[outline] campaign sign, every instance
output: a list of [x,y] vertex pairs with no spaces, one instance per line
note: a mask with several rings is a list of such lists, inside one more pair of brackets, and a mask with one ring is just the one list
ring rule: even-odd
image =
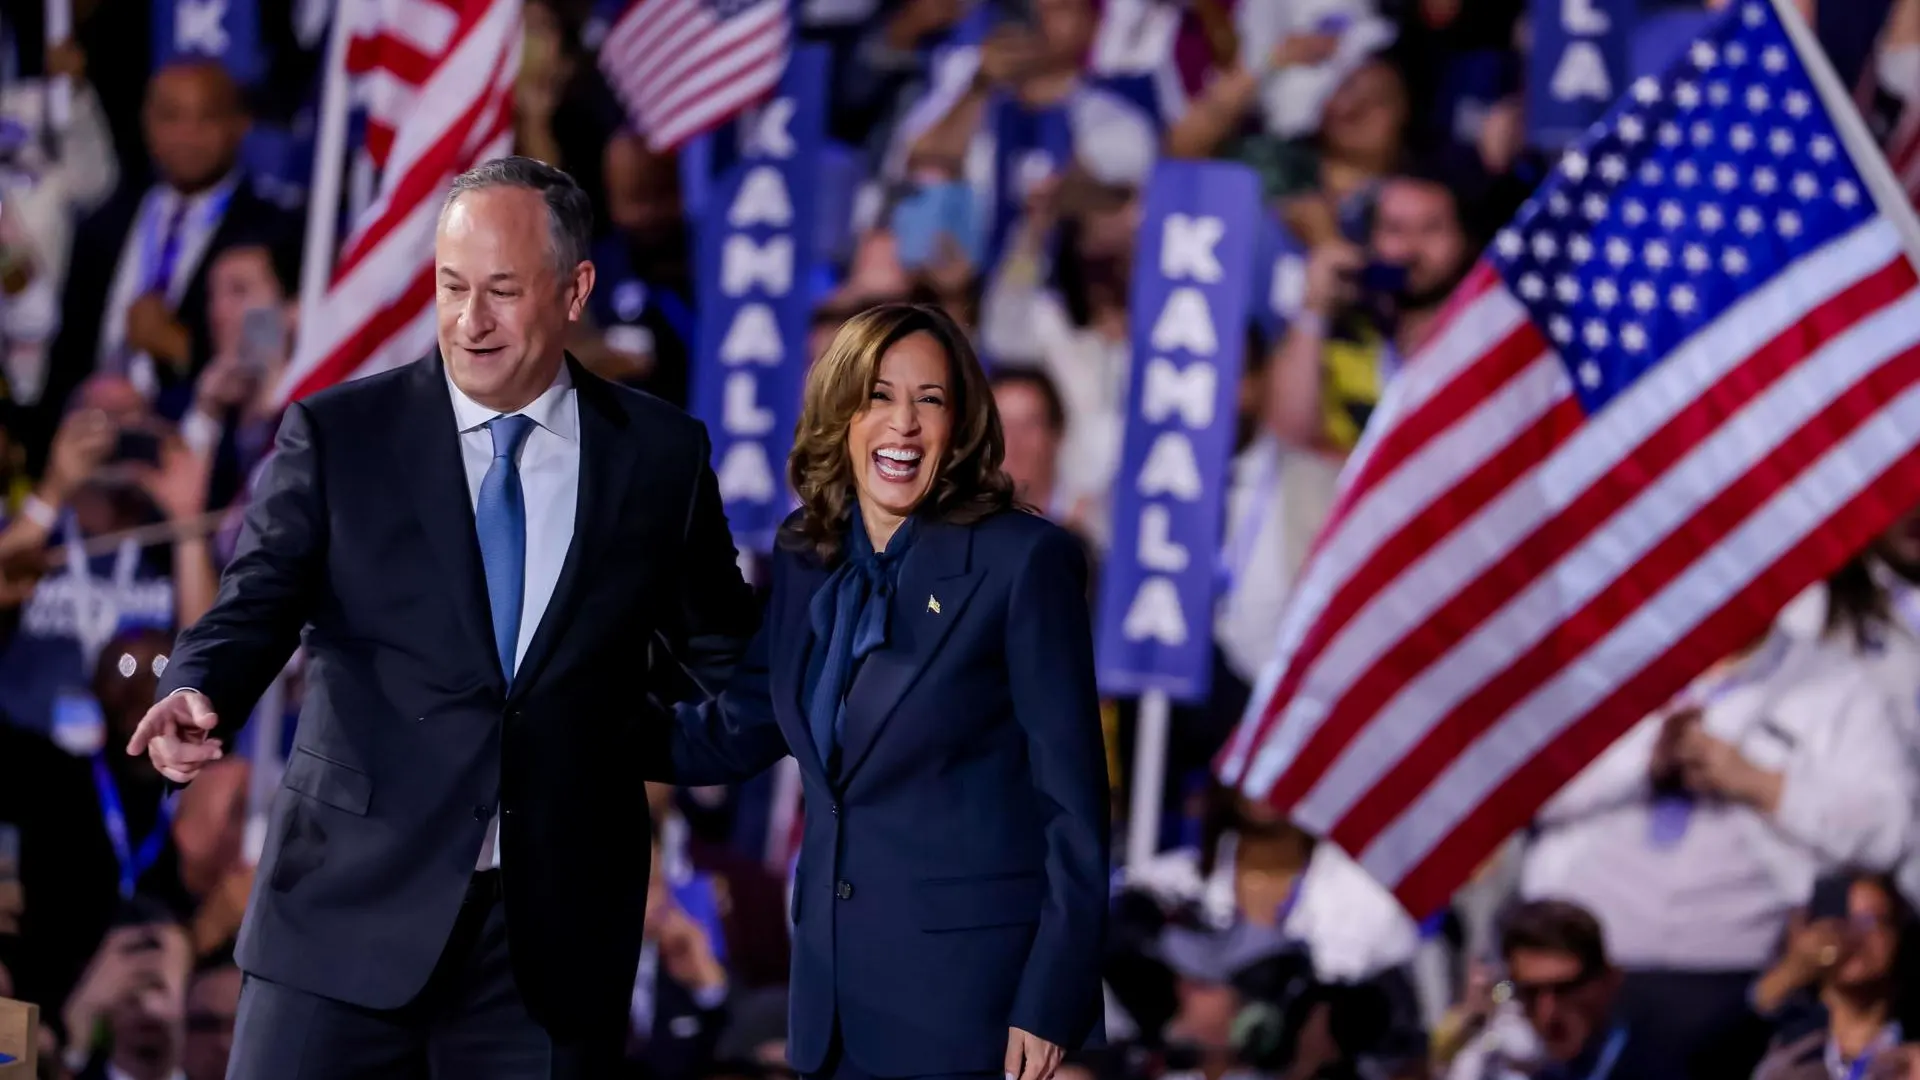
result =
[[1258,178],[1244,166],[1224,162],[1161,160],[1150,178],[1136,253],[1131,314],[1132,366],[1123,459],[1115,490],[1112,547],[1103,571],[1097,638],[1097,665],[1101,692],[1119,697],[1160,690],[1176,701],[1203,701],[1210,689],[1216,573],[1246,334],[1257,282],[1256,254],[1262,232]]
[[1625,87],[1629,77],[1633,29],[1637,12],[1636,0],[1533,0],[1531,11],[1532,34],[1527,109],[1529,142],[1538,149],[1555,151],[1572,142],[1602,115]]
[[827,53],[823,46],[796,48],[776,96],[742,120],[743,142],[738,160],[722,173],[700,218],[697,256],[699,321],[690,403],[709,430],[720,495],[736,542],[746,551],[769,552],[776,530],[790,508],[784,471],[797,420],[805,371],[813,294],[815,186],[826,117]]
[[262,50],[257,0],[156,0],[152,3],[154,62],[155,69],[180,60],[210,59],[220,62],[235,79],[242,84],[254,84],[266,72],[266,59]]
[[1278,343],[1304,304],[1308,250],[1276,215],[1270,212],[1262,215],[1260,243],[1256,252],[1255,282],[1259,289],[1252,320],[1269,344]]

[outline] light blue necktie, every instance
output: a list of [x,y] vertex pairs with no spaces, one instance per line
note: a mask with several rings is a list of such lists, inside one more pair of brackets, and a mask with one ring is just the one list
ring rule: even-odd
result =
[[526,535],[524,500],[515,456],[535,423],[523,415],[499,416],[486,424],[493,441],[494,459],[480,486],[475,519],[493,624],[494,637],[501,669],[509,684],[513,679],[523,602]]

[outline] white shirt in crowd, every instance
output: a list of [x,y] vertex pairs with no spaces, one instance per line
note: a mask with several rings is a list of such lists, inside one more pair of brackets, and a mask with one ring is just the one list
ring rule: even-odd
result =
[[[1307,945],[1317,977],[1326,981],[1359,981],[1409,962],[1420,943],[1418,928],[1388,891],[1333,843],[1316,844],[1300,882],[1298,896],[1278,929],[1285,937]],[[1160,853],[1140,868],[1122,868],[1121,887],[1145,891],[1165,905],[1195,903],[1207,924],[1223,930],[1236,920],[1238,904],[1235,886],[1237,837],[1229,832],[1219,841],[1212,873],[1202,877],[1198,848],[1182,848]]]
[[188,197],[161,183],[149,190],[124,241],[99,331],[97,363],[103,370],[115,370],[124,362],[124,370],[140,389],[149,393],[154,389],[152,359],[144,354],[124,356],[127,312],[151,287],[166,240],[169,224],[185,200],[178,247],[165,293],[170,309],[176,311],[202,260],[242,178],[237,170],[213,187]]
[[1271,0],[1265,3],[1238,4],[1233,11],[1242,63],[1249,71],[1268,70],[1273,52],[1291,36],[1328,33],[1339,39],[1335,53],[1321,63],[1273,70],[1263,79],[1260,91],[1261,118],[1267,133],[1283,139],[1309,136],[1318,130],[1325,104],[1349,74],[1361,66],[1369,56],[1391,44],[1397,35],[1392,23],[1379,16],[1371,0]]
[[1751,763],[1784,774],[1778,812],[1768,816],[1744,805],[1697,800],[1681,835],[1654,840],[1655,804],[1648,771],[1663,715],[1642,721],[1543,806],[1522,870],[1523,896],[1564,898],[1586,906],[1600,920],[1614,961],[1629,968],[1724,972],[1758,970],[1770,960],[1789,912],[1805,901],[1818,874],[1843,867],[1890,870],[1905,853],[1916,785],[1899,729],[1901,705],[1866,673],[1851,643],[1782,624],[1750,661],[1752,678],[1707,703],[1703,721],[1709,733],[1734,743]]
[[[1889,597],[1890,624],[1874,641],[1863,643],[1860,651],[1861,663],[1897,708],[1897,722],[1909,767],[1920,778],[1920,590],[1877,561],[1869,564],[1875,577]],[[1780,622],[1802,636],[1816,634],[1826,623],[1829,600],[1824,582],[1808,589],[1783,612]],[[1910,903],[1920,903],[1920,843],[1909,843],[1909,851],[1896,872],[1896,884]]]
[[1255,685],[1263,668],[1272,660],[1288,597],[1312,543],[1331,508],[1341,462],[1314,451],[1284,448],[1276,436],[1262,433],[1234,457],[1231,465],[1223,549],[1231,581],[1217,604],[1214,633],[1229,668],[1244,682]]
[[1046,372],[1060,394],[1067,427],[1057,464],[1056,487],[1066,506],[1085,501],[1089,509],[1084,521],[1087,537],[1102,552],[1109,543],[1111,492],[1123,448],[1126,402],[1129,389],[1131,347],[1126,341],[1112,342],[1092,330],[1075,326],[1061,301],[1052,291],[1019,271],[1004,267],[991,276],[981,306],[980,339],[986,352],[1007,367],[1034,367]]
[[[551,386],[519,413],[536,422],[519,450],[518,470],[522,489],[526,526],[523,602],[516,653],[516,666],[524,656],[554,591],[574,533],[581,453],[577,397],[568,369],[563,365]],[[448,381],[471,501],[477,510],[480,488],[493,460],[493,437],[485,425],[500,414],[468,398],[448,377]],[[488,827],[477,865],[481,869],[499,866],[498,813]]]

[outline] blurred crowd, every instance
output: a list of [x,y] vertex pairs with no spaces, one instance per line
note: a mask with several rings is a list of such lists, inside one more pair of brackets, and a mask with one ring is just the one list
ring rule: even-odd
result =
[[[1551,159],[1526,141],[1526,5],[1517,0],[1038,0],[1008,5],[978,48],[953,45],[970,0],[810,0],[798,6],[801,37],[833,48],[827,278],[815,296],[815,356],[845,317],[874,302],[915,298],[955,313],[989,359],[1011,472],[1025,502],[1077,532],[1097,564],[1108,542],[1130,380],[1130,271],[1143,182],[1159,157],[1235,159],[1257,171],[1271,215],[1295,246],[1249,328],[1225,528],[1233,558],[1217,612],[1212,699],[1175,710],[1158,857],[1115,869],[1106,1044],[1069,1057],[1073,1080],[1156,1078],[1920,1078],[1916,904],[1920,899],[1920,513],[1913,514],[1594,762],[1441,911],[1409,913],[1342,852],[1211,782],[1207,763],[1242,712],[1339,472],[1403,357],[1416,352],[1486,240],[1545,175]],[[216,62],[152,64],[113,4],[77,2],[75,40],[42,50],[37,3],[0,6],[0,813],[0,993],[41,1005],[44,1075],[149,1080],[220,1078],[242,981],[230,954],[248,894],[271,745],[221,761],[170,804],[149,765],[118,752],[148,704],[175,633],[207,610],[278,416],[275,389],[299,323],[300,191],[259,152],[262,131],[300,129],[322,45],[305,5],[261,5],[276,58],[264,80],[243,87]],[[655,877],[631,1013],[633,1075],[669,1080],[784,1076],[788,869],[777,781],[758,790],[650,789]],[[594,61],[605,5],[528,0],[516,115],[518,148],[577,175],[599,210],[598,289],[572,351],[598,373],[685,404],[698,324],[689,171],[633,134]],[[1856,12],[1868,43],[1845,71],[1877,126],[1920,98],[1920,1],[1830,0]],[[1004,162],[996,113],[1008,101],[1068,117],[1068,152]],[[1134,708],[1116,700],[1106,716],[1117,821],[1127,804]],[[283,746],[297,720],[299,657],[267,704]],[[71,117],[54,138],[41,128],[54,78],[72,87]],[[1000,175],[1016,183],[1011,213],[983,194]],[[1695,7],[1645,12],[1684,27]]]

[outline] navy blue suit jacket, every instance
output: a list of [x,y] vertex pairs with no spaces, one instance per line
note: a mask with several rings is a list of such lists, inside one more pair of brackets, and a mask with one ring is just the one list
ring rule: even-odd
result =
[[682,706],[671,755],[680,783],[723,784],[757,772],[791,751],[802,766],[807,814],[793,902],[794,934],[789,1053],[792,1066],[809,1073],[824,1064],[837,1020],[846,1056],[867,1072],[893,1076],[1002,1071],[1010,1026],[1074,1050],[1094,1033],[1101,1017],[1100,967],[1109,874],[1109,801],[1081,549],[1067,532],[1035,515],[1009,511],[969,526],[922,522],[900,568],[887,646],[864,660],[848,693],[839,771],[830,777],[812,741],[800,697],[812,635],[808,603],[830,571],[806,553],[777,552],[767,616],[724,694],[702,706]]

